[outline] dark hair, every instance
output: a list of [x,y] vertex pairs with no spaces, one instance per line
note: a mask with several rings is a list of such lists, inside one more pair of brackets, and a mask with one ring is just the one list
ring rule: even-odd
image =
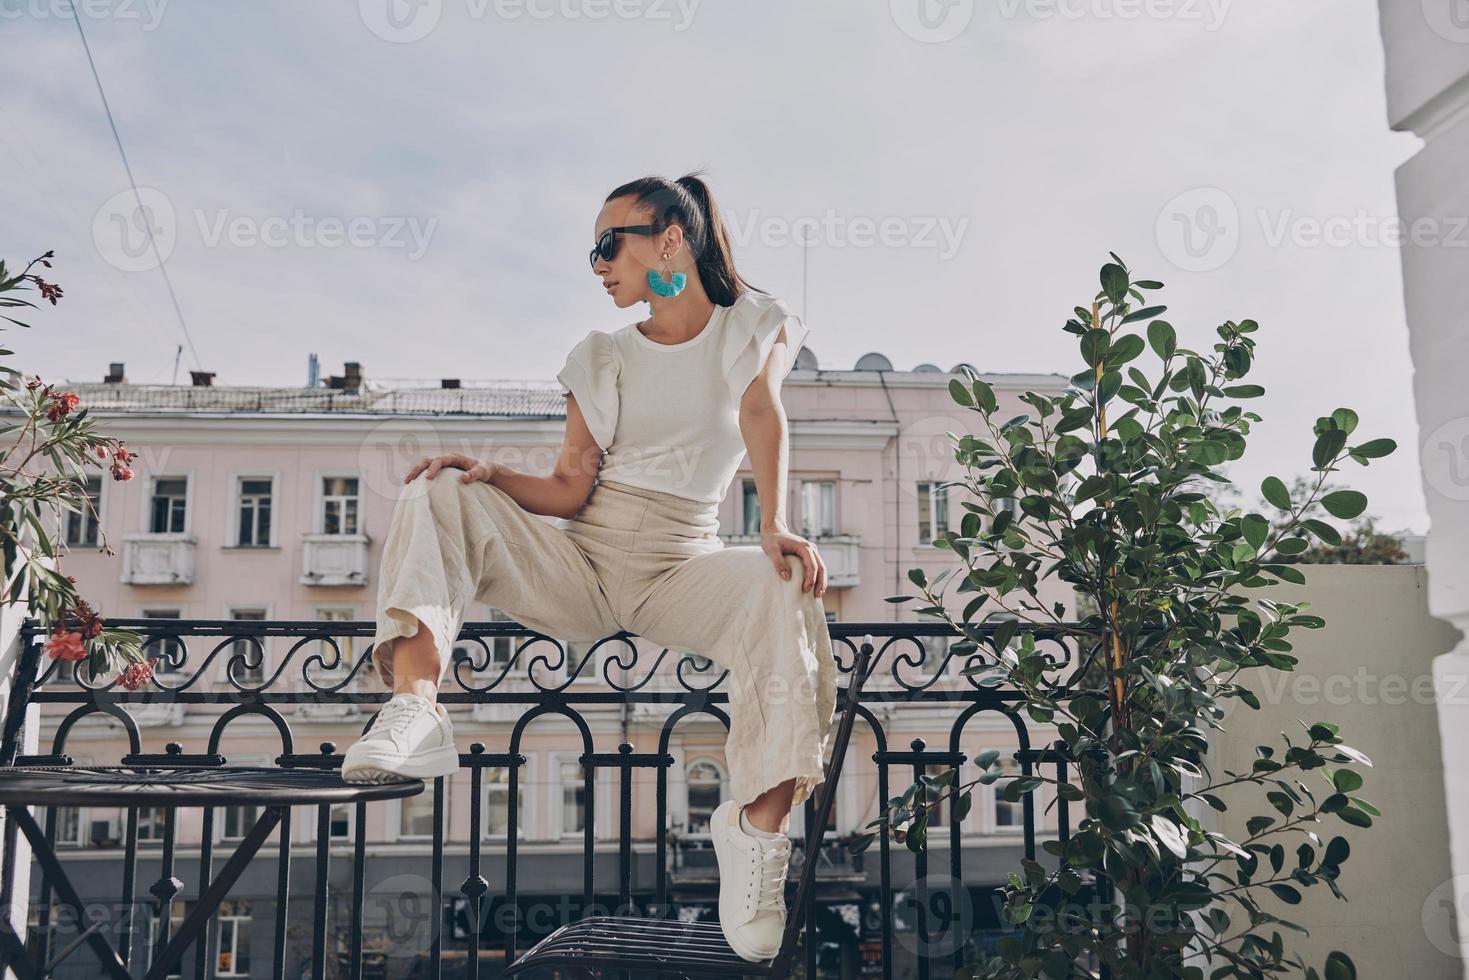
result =
[[683,229],[686,244],[695,254],[697,272],[702,286],[711,300],[719,306],[731,306],[745,289],[764,292],[743,279],[736,270],[727,230],[706,183],[696,171],[672,181],[660,176],[648,176],[625,183],[612,191],[606,201],[629,195],[634,196],[636,206],[651,209],[651,222],[659,233],[675,223]]

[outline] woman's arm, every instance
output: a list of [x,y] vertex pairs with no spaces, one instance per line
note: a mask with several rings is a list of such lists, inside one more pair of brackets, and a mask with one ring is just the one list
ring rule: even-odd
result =
[[574,396],[567,394],[567,422],[562,447],[552,474],[544,477],[522,473],[500,464],[487,464],[487,473],[479,478],[503,490],[528,512],[560,518],[570,518],[580,510],[588,498],[601,463],[602,451],[593,438]]
[[408,484],[421,472],[431,481],[446,467],[462,470],[458,477],[462,483],[488,483],[505,491],[524,510],[549,517],[574,517],[586,502],[602,463],[602,452],[577,405],[575,396],[568,394],[566,398],[566,434],[561,443],[561,453],[550,476],[534,476],[488,460],[479,460],[461,453],[451,453],[431,459],[426,457],[402,479]]
[[780,383],[785,374],[784,366],[787,355],[785,342],[777,342],[741,399],[739,411],[739,423],[754,476],[761,509],[761,546],[770,557],[778,574],[789,578],[784,555],[795,554],[801,558],[804,568],[802,591],[814,589],[817,596],[825,595],[827,570],[814,545],[804,538],[789,531],[785,511],[787,493],[788,423],[779,395]]

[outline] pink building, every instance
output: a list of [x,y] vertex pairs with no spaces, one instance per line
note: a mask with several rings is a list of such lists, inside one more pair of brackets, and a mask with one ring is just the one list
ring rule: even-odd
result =
[[[412,387],[378,384],[353,363],[321,387],[228,388],[131,385],[117,364],[106,382],[71,386],[105,429],[139,454],[130,483],[96,479],[101,525],[117,556],[98,554],[95,522],[72,515],[63,567],[106,618],[337,622],[372,621],[380,547],[405,472],[420,458],[454,450],[540,474],[550,470],[562,437],[565,404],[555,381]],[[913,591],[907,572],[921,566],[932,575],[956,560],[931,542],[963,519],[965,494],[938,485],[964,476],[948,433],[972,433],[982,418],[955,404],[947,389],[955,374],[930,365],[897,372],[881,354],[868,354],[851,370],[818,369],[808,348],[783,387],[791,438],[788,514],[793,529],[815,541],[829,569],[828,619],[843,623],[915,622],[909,605],[883,601]],[[468,769],[445,781],[443,843],[448,859],[467,854],[471,839],[502,850],[514,808],[521,878],[553,892],[578,890],[588,815],[598,860],[616,858],[618,773],[604,767],[588,782],[578,760],[584,741],[571,722],[553,714],[537,717],[509,747],[523,704],[462,703],[452,706],[461,753],[477,742],[489,753],[518,752],[524,759],[512,799],[509,767],[484,767],[477,828]],[[330,643],[298,636],[253,639],[188,636],[183,664],[159,663],[161,684],[213,695],[208,702],[128,705],[148,753],[178,742],[186,753],[204,752],[222,712],[259,687],[303,689],[302,670],[320,687],[342,682],[369,639],[338,636],[341,663]],[[661,651],[627,640],[588,644],[531,643],[525,634],[461,644],[473,662],[461,675],[470,687],[486,688],[510,667],[498,690],[590,692],[644,678]],[[644,859],[660,832],[697,843],[707,816],[724,794],[723,727],[707,715],[679,723],[671,738],[666,815],[660,820],[651,773],[635,772],[632,837]],[[365,835],[382,874],[422,868],[434,833],[434,796],[368,808]],[[1017,863],[1021,809],[985,786],[959,828],[964,847],[981,856],[980,880],[999,880]],[[654,751],[670,709],[662,704],[588,704],[581,709],[596,752],[614,752],[626,740],[639,752]],[[303,703],[284,707],[299,754],[331,741],[339,753],[360,731],[373,707],[344,703]],[[879,812],[873,736],[859,730],[844,772],[833,830],[839,835],[860,829]],[[889,750],[906,750],[915,737],[945,749],[959,706],[882,706]],[[57,837],[103,868],[116,854],[123,813],[59,811]],[[230,764],[271,764],[284,750],[278,728],[263,716],[246,714],[229,723],[219,743]],[[868,689],[928,686],[948,640],[900,641]],[[250,943],[269,943],[269,926],[245,899],[216,939],[215,974],[247,975]],[[120,725],[95,715],[69,731],[64,750],[77,763],[113,764],[128,752]],[[721,534],[728,544],[758,543],[758,501],[748,471],[740,472],[720,508]],[[1018,732],[1005,718],[977,718],[963,730],[968,759],[987,748],[1014,750]],[[1024,391],[1059,392],[1065,379],[1050,375],[985,376],[1018,416]],[[712,865],[675,847],[687,899],[713,894]],[[253,807],[216,813],[212,834],[220,842],[244,832]],[[335,852],[350,853],[354,814],[347,807],[329,819]],[[675,664],[698,651],[670,651],[646,690],[676,689]],[[180,811],[179,846],[197,849],[203,829],[197,812]],[[310,851],[318,815],[296,812],[292,840]],[[50,752],[62,712],[48,710],[38,751]],[[968,690],[957,657],[935,684]],[[140,841],[158,838],[158,816],[140,812]],[[475,607],[466,622],[504,620],[499,610]],[[352,689],[376,693],[377,682],[362,672]],[[929,845],[941,856],[950,838],[934,831]],[[1035,813],[1041,828],[1051,822],[1040,793]],[[911,781],[899,772],[888,791],[899,792]],[[839,658],[850,665],[851,647],[838,642]],[[1045,601],[1072,604],[1060,589]]]

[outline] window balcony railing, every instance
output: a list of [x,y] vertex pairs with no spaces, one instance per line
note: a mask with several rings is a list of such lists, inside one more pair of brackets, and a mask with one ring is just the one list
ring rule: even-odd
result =
[[[850,534],[805,534],[807,538],[816,545],[827,568],[827,583],[830,588],[855,588],[860,582],[860,535]],[[760,545],[760,534],[730,534],[721,536],[727,546]]]
[[303,568],[300,582],[307,585],[326,586],[362,586],[368,583],[369,552],[370,538],[364,534],[308,534],[303,536]]
[[[307,807],[273,833],[280,847],[265,846],[182,965],[184,976],[315,976],[496,976],[500,967],[565,921],[608,910],[715,920],[718,878],[706,840],[687,832],[692,793],[677,766],[694,762],[691,743],[717,747],[727,725],[725,671],[696,655],[642,646],[622,632],[568,657],[566,646],[514,622],[465,623],[462,649],[441,690],[461,739],[460,773],[431,782],[423,796],[377,804]],[[1070,766],[1034,746],[1050,742],[1016,708],[1016,691],[979,685],[953,667],[942,624],[829,623],[841,676],[849,673],[865,637],[872,637],[875,669],[862,694],[856,731],[805,921],[805,976],[945,976],[992,948],[1001,928],[994,891],[1025,858],[1051,863],[1038,841],[1069,836],[1073,804],[1031,799],[996,812],[994,823],[1019,824],[1013,833],[936,819],[925,850],[916,854],[885,835],[859,855],[841,844],[923,773],[963,764],[986,747],[1012,746],[1018,777],[1043,766],[1065,781]],[[387,695],[371,674],[373,622],[138,620],[108,623],[172,641],[171,669],[144,690],[87,685],[44,656],[36,623],[21,629],[0,765],[106,765],[339,767],[343,748]],[[219,833],[245,819],[236,806],[195,811],[139,808],[114,814],[47,810],[43,823],[49,838],[76,836],[61,860],[87,861],[85,900],[119,913],[97,925],[139,972],[233,847]],[[30,904],[29,944],[41,963],[60,958],[56,977],[90,975],[78,928],[52,908],[52,892],[38,863],[30,868],[28,894],[15,896],[16,830],[7,826],[0,908]],[[246,637],[268,641],[274,655],[258,681],[240,683],[258,664],[231,664]],[[1040,628],[1034,636],[1062,669],[1080,664],[1072,639]],[[183,728],[147,728],[136,719],[138,710],[188,711]],[[538,728],[556,723],[559,750],[531,756]],[[791,819],[796,852],[815,808],[809,800]],[[348,666],[334,658],[330,647],[351,638],[359,656]],[[711,765],[699,769],[698,812],[708,808]],[[356,710],[331,732],[324,711]]]
[[135,533],[124,536],[124,559],[121,577],[123,583],[136,586],[165,585],[172,586],[193,584],[195,576],[195,551],[198,539],[192,534],[177,532],[163,533]]

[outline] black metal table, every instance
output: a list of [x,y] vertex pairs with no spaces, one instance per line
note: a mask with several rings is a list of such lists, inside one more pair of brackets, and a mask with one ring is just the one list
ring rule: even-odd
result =
[[[82,920],[85,915],[81,898],[41,828],[26,808],[32,806],[201,807],[251,805],[262,808],[258,818],[148,970],[143,980],[163,980],[180,961],[185,950],[196,940],[247,865],[292,806],[355,803],[407,797],[424,791],[421,779],[379,784],[347,784],[336,771],[245,767],[188,768],[118,767],[0,767],[0,804],[22,832],[61,900]],[[41,976],[45,969],[34,964],[6,915],[0,915],[0,968],[9,965],[22,980]],[[84,937],[100,960],[105,975],[115,980],[132,980],[126,966],[107,937],[94,929]]]

